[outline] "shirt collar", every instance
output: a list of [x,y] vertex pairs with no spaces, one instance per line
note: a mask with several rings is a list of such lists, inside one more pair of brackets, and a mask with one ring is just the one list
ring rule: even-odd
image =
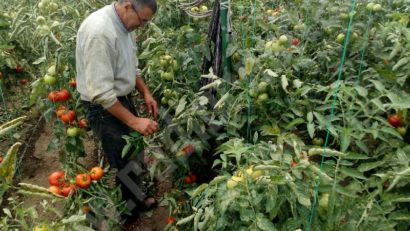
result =
[[116,24],[118,24],[121,29],[124,33],[129,33],[129,31],[127,29],[119,16],[117,11],[115,7],[115,2],[114,2],[111,4],[112,10],[114,13],[114,20]]

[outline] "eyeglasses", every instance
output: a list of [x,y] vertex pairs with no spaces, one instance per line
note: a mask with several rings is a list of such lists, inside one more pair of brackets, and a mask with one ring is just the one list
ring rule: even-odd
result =
[[132,7],[135,12],[137,15],[138,19],[141,24],[141,26],[150,23],[151,19],[147,19],[141,18],[138,12],[134,6],[134,4],[132,4]]

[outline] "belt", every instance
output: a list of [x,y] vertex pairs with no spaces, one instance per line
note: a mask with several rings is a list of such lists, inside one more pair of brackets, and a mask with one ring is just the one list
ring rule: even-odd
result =
[[[128,109],[129,111],[135,115],[137,114],[136,110],[133,104],[132,95],[131,93],[125,96],[120,96],[116,98]],[[87,107],[96,107],[102,110],[104,110],[101,105],[93,102],[87,101],[82,100],[82,103]]]

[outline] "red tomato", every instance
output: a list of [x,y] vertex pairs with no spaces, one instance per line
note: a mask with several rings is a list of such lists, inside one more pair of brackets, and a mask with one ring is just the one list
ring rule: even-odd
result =
[[192,184],[193,182],[191,178],[191,176],[186,176],[184,179],[184,183],[187,184]]
[[0,156],[0,165],[3,161],[3,156]]
[[85,188],[84,189],[88,188],[91,183],[91,178],[89,174],[84,173],[82,174],[77,175],[75,179],[76,183],[77,186],[81,188]]
[[76,88],[76,86],[77,84],[75,79],[71,79],[69,83],[70,87],[75,88]]
[[82,209],[83,213],[86,214],[90,212],[91,211],[90,207],[86,206],[85,205]]
[[190,175],[190,176],[192,183],[195,183],[197,180],[197,176],[193,174]]
[[75,185],[70,183],[67,187],[67,185],[63,187],[61,192],[63,196],[67,197],[71,194],[74,194],[76,190],[76,189]]
[[293,40],[292,38],[292,45],[297,46],[300,44],[300,40],[298,38],[294,38]]
[[23,68],[17,64],[15,68],[15,72],[18,73],[19,73],[23,72]]
[[57,91],[53,91],[48,94],[48,99],[52,102],[56,102],[60,101],[60,96],[59,96]]
[[391,125],[394,127],[399,127],[401,124],[401,119],[398,115],[394,114],[388,116],[388,121],[390,124]]
[[195,147],[191,144],[188,145],[183,148],[183,152],[184,151],[186,155],[189,154],[191,154],[195,152]]
[[64,106],[59,106],[56,110],[56,114],[58,118],[61,118],[62,115],[66,113],[67,108]]
[[65,123],[67,124],[73,122],[75,120],[76,116],[75,112],[71,110],[68,111],[62,115],[61,116],[61,120]]
[[48,190],[52,193],[58,195],[62,195],[62,192],[58,186],[53,185],[51,186],[50,186]]
[[293,168],[297,167],[297,163],[296,162],[292,162],[291,165],[292,169]]
[[59,92],[58,90],[59,100],[63,102],[68,100],[69,99],[71,95],[69,91],[66,89],[61,89]]
[[87,128],[88,127],[88,123],[87,119],[83,118],[79,121],[79,127],[82,128]]
[[103,177],[104,173],[104,171],[101,167],[97,166],[97,167],[92,168],[90,172],[90,175],[91,179],[95,180],[99,180]]
[[167,220],[167,224],[173,224],[177,221],[172,217],[168,217]]
[[63,171],[56,171],[49,175],[48,180],[50,185],[55,186],[63,186],[65,182],[64,177],[65,179],[65,172]]
[[26,79],[22,79],[19,81],[21,85],[24,85],[28,83],[28,80]]

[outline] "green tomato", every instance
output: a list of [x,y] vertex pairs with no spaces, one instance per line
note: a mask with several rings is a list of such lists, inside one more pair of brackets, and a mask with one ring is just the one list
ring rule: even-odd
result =
[[72,137],[76,137],[78,134],[78,129],[75,127],[69,127],[67,130],[67,136]]
[[172,73],[168,72],[162,72],[161,75],[162,80],[167,81],[171,81],[173,80],[173,76]]
[[169,55],[167,54],[162,57],[166,60],[170,60],[173,58]]
[[168,105],[168,99],[166,97],[162,97],[161,99],[161,103],[164,105]]
[[373,8],[375,4],[371,2],[367,4],[366,9],[370,11],[373,11]]
[[38,6],[40,10],[44,10],[46,6],[47,5],[42,2],[41,1],[38,5]]
[[43,77],[43,79],[44,83],[48,85],[53,85],[57,82],[57,78],[51,75],[47,74]]
[[379,4],[375,4],[373,7],[373,11],[376,12],[378,12],[382,10],[382,6]]
[[161,58],[160,61],[161,68],[162,67],[167,67],[168,64],[167,60]]
[[33,229],[33,231],[48,231],[49,229],[48,230],[47,226],[42,225],[38,225],[37,227],[36,225]]
[[405,127],[397,127],[396,129],[398,133],[402,136],[406,136],[405,135],[407,132],[407,128]]
[[345,13],[340,13],[339,18],[343,20],[345,20],[349,19],[349,15]]
[[259,83],[257,87],[257,92],[260,93],[265,93],[267,91],[269,84],[267,82],[263,81]]
[[49,4],[49,10],[53,12],[58,10],[59,7],[57,3],[53,2]]
[[319,137],[316,137],[312,140],[312,144],[316,146],[322,146],[324,142],[323,138]]
[[179,96],[179,93],[175,91],[172,91],[172,95],[171,96],[172,98],[176,98],[176,100]]
[[249,94],[251,97],[256,98],[258,95],[256,90],[252,89],[250,89]]
[[44,25],[46,21],[44,17],[43,16],[39,16],[36,18],[36,22],[40,25]]
[[172,67],[174,72],[177,72],[179,70],[179,66],[177,61],[175,60],[173,60],[172,63]]
[[288,39],[286,35],[281,35],[279,38],[279,44],[282,45],[286,45],[288,43]]
[[168,100],[168,105],[171,107],[175,105],[176,104],[176,100],[172,98]]
[[305,29],[305,24],[298,24],[294,26],[293,29],[297,31],[299,31]]
[[238,182],[231,179],[227,181],[226,185],[228,189],[233,189],[238,183]]
[[351,36],[351,40],[352,42],[356,41],[359,37],[359,35],[355,32],[353,32]]
[[328,207],[329,199],[329,195],[328,193],[324,193],[323,195],[322,193],[320,200],[319,199],[319,204],[320,208],[327,209]]
[[257,171],[253,171],[251,174],[252,179],[255,180],[264,175],[264,171],[260,170],[255,170]]
[[261,102],[262,103],[268,100],[269,97],[267,93],[262,93],[264,94],[260,94],[257,99],[257,101]]
[[345,35],[341,33],[337,36],[336,41],[341,44],[344,42],[345,36]]
[[271,46],[271,48],[273,53],[282,52],[284,50],[284,46],[283,48],[278,42],[273,42]]
[[204,5],[203,5],[201,6],[200,7],[200,12],[207,12],[208,11],[208,7]]
[[41,26],[37,27],[38,30],[41,35],[46,35],[50,33],[51,32],[49,27],[46,25],[39,25]]
[[172,90],[170,89],[165,89],[163,93],[163,95],[167,98],[171,98],[172,96]]

